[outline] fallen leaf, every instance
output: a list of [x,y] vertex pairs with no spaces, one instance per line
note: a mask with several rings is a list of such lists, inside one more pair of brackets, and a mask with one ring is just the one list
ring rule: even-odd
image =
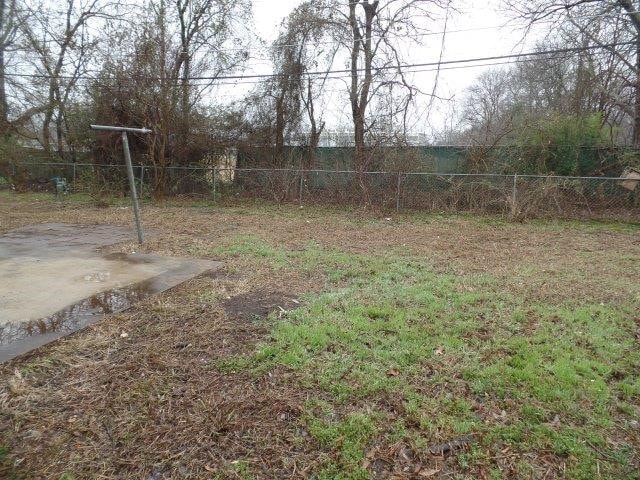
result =
[[438,469],[422,469],[418,474],[419,477],[425,478],[432,477],[441,471]]
[[409,448],[405,446],[399,450],[398,455],[404,461],[409,463],[413,462],[413,460],[415,456],[413,451]]
[[443,355],[444,353],[444,348],[442,345],[435,350],[435,355]]
[[386,371],[386,375],[389,377],[395,377],[399,375],[401,373],[396,369],[390,369]]
[[374,458],[375,458],[376,455],[378,450],[377,448],[372,448],[365,454],[365,458],[370,460]]
[[204,469],[209,472],[214,472],[217,470],[207,465],[204,465]]

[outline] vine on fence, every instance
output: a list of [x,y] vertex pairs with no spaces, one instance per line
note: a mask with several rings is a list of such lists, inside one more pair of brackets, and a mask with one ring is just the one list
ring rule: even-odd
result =
[[[289,202],[304,205],[345,205],[386,210],[412,209],[434,212],[468,212],[498,214],[517,219],[548,216],[582,218],[615,218],[640,219],[640,188],[633,190],[623,187],[624,178],[614,177],[569,177],[530,175],[475,174],[446,174],[415,172],[363,172],[368,185],[369,202],[365,205],[358,187],[359,177],[353,170],[316,170],[174,167],[168,169],[171,180],[173,195],[207,197],[216,200],[215,193],[222,199],[241,198],[260,198],[282,203]],[[127,187],[123,167],[118,165],[66,164],[42,164],[22,164],[19,169],[20,173],[12,179],[23,182],[19,190],[39,189],[49,177],[66,175],[73,191],[88,193],[97,203],[104,204],[109,196],[126,194]],[[141,192],[145,192],[145,179],[154,172],[151,167],[138,168],[136,173]]]

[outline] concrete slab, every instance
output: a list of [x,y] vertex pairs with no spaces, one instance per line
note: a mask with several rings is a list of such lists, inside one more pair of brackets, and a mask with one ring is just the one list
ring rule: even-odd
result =
[[96,321],[105,314],[122,311],[144,297],[163,291],[202,273],[219,268],[219,263],[206,260],[164,257],[155,255],[130,254],[104,254],[99,251],[101,247],[132,239],[130,229],[116,226],[95,225],[41,224],[12,231],[0,236],[0,362],[84,327]]

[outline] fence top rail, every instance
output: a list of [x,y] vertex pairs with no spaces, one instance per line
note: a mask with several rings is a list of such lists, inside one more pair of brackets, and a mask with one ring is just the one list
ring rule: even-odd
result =
[[[221,172],[225,171],[246,172],[282,172],[305,173],[350,174],[381,175],[426,176],[445,177],[462,177],[517,178],[551,179],[558,180],[609,180],[616,181],[629,180],[624,177],[594,176],[568,176],[514,173],[516,174],[482,173],[460,173],[424,172],[378,171],[368,171],[360,172],[353,170],[313,169],[279,168],[263,168],[200,166],[167,166],[166,169],[171,170],[214,171]],[[22,166],[57,166],[70,167],[77,166],[84,167],[123,168],[124,164],[106,164],[62,162],[27,162],[18,164]],[[152,165],[134,165],[134,168],[154,169],[159,168]]]
[[124,132],[144,134],[148,134],[153,133],[152,130],[145,128],[139,128],[119,126],[111,126],[91,124],[90,127],[94,130],[116,132],[120,132],[118,133]]

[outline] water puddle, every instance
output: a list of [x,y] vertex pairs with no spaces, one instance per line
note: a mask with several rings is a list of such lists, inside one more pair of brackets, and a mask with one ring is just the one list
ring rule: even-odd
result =
[[[220,263],[196,259],[172,259],[172,268],[165,273],[134,284],[97,293],[87,298],[66,307],[48,316],[35,320],[30,320],[25,322],[0,324],[0,362],[6,361],[60,338],[80,330],[96,322],[108,314],[122,312],[145,298],[176,286],[192,278],[217,269]],[[107,259],[127,262],[133,265],[158,262],[167,258],[150,255],[109,254],[104,256]]]
[[120,312],[149,296],[164,291],[203,273],[218,270],[220,263],[199,259],[167,257],[149,254],[103,253],[103,249],[109,245],[132,240],[131,228],[114,225],[92,225],[49,223],[23,227],[0,235],[0,361],[8,360],[94,323],[105,315]]

